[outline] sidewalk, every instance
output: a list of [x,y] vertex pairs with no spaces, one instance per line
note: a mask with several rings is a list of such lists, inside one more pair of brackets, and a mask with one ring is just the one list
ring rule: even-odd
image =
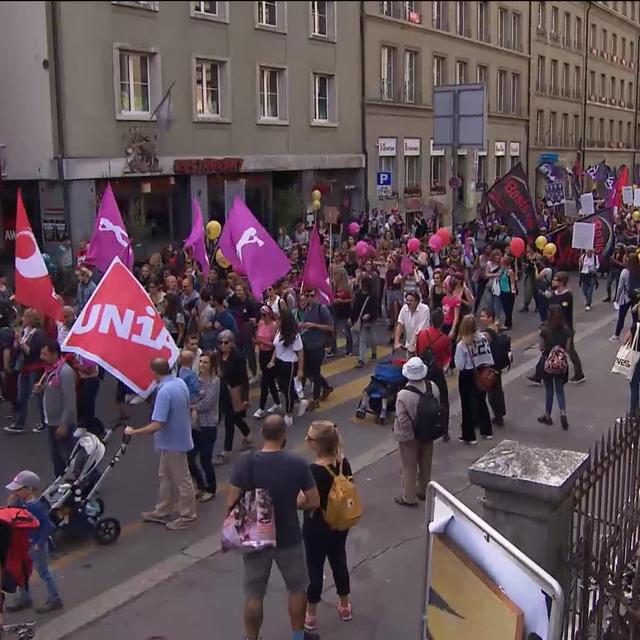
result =
[[[329,578],[326,583],[325,603],[320,607],[321,637],[328,638],[386,640],[391,637],[416,638],[420,618],[423,571],[423,508],[416,510],[399,508],[392,502],[399,485],[399,463],[392,452],[356,474],[365,509],[363,520],[349,535],[348,553],[352,574],[354,620],[347,624],[339,622],[334,610],[335,595]],[[618,344],[606,342],[612,331],[609,320],[587,324],[579,324],[577,345],[588,380],[584,384],[567,386],[568,415],[571,427],[568,432],[561,431],[559,424],[549,427],[538,424],[535,419],[543,411],[544,393],[542,388],[527,386],[524,376],[536,354],[505,376],[508,415],[506,428],[497,433],[494,441],[481,443],[479,447],[463,447],[455,441],[459,427],[459,417],[452,418],[452,442],[435,445],[433,477],[477,511],[479,491],[468,484],[467,467],[504,437],[542,446],[586,450],[612,425],[615,417],[625,412],[628,404],[628,383],[621,376],[611,376],[609,372]],[[73,640],[111,640],[115,636],[130,640],[145,640],[154,636],[168,640],[182,640],[187,629],[190,636],[229,640],[242,637],[241,560],[234,554],[216,554],[199,561],[89,626],[72,634]],[[286,638],[288,628],[284,587],[278,573],[274,571],[265,606],[264,640]],[[57,640],[54,622],[41,628],[44,640]],[[218,533],[212,532],[211,549]],[[388,452],[394,448],[390,440]]]

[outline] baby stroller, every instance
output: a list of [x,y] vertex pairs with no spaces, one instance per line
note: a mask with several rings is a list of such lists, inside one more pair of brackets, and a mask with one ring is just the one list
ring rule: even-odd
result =
[[388,414],[395,411],[395,402],[398,391],[406,384],[406,380],[402,374],[402,367],[406,361],[399,359],[393,359],[388,362],[380,363],[376,365],[374,372],[368,385],[364,390],[356,412],[356,417],[362,419],[369,413],[376,415],[379,424],[384,424]]
[[131,436],[124,436],[121,444],[102,473],[97,470],[106,452],[104,443],[94,435],[87,432],[81,435],[73,449],[66,469],[43,493],[40,500],[47,505],[52,520],[59,531],[65,531],[72,535],[81,535],[92,534],[98,543],[104,545],[115,542],[120,537],[121,527],[119,520],[113,517],[103,517],[105,508],[104,501],[97,495],[100,488],[111,471],[125,453]]

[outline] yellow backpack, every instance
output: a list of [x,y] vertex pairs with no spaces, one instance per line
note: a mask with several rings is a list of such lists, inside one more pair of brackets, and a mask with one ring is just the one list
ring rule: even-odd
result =
[[333,483],[328,495],[327,507],[324,513],[324,517],[330,529],[338,531],[344,531],[349,529],[355,525],[361,518],[363,511],[362,504],[356,487],[353,481],[353,476],[346,476],[343,472],[343,467],[344,461],[342,460],[337,474],[328,466],[325,467],[329,472],[333,478]]

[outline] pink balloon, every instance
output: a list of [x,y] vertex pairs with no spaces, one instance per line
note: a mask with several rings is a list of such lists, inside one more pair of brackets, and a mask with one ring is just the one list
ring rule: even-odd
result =
[[376,254],[376,248],[372,245],[369,244],[368,247],[369,247],[368,252],[369,257],[374,257]]
[[356,222],[351,222],[348,227],[349,233],[354,236],[355,236],[359,233],[360,227],[358,223]]
[[411,275],[414,271],[414,264],[411,259],[407,257],[403,257],[401,260],[401,272],[405,275]]
[[362,258],[366,257],[369,251],[369,246],[367,242],[360,240],[356,245],[356,252],[359,257]]
[[407,248],[410,253],[417,253],[420,249],[420,241],[416,238],[412,238],[407,241]]
[[523,239],[519,237],[511,239],[510,248],[511,252],[514,257],[517,258],[524,254],[525,250],[525,243]]
[[441,251],[443,244],[443,240],[441,236],[437,235],[433,235],[429,240],[428,244],[430,249],[435,252]]
[[436,235],[440,237],[443,243],[443,247],[449,244],[451,240],[451,234],[450,230],[446,227],[441,227],[436,233]]

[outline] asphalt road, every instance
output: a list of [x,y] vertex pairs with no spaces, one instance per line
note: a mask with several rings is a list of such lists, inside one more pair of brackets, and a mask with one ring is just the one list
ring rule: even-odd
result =
[[[223,498],[199,507],[198,521],[188,531],[170,532],[159,526],[140,523],[139,512],[154,505],[157,482],[157,459],[150,439],[136,438],[106,484],[103,493],[107,515],[117,516],[123,524],[122,538],[112,547],[99,547],[87,540],[65,544],[54,563],[65,602],[65,612],[41,628],[41,638],[56,640],[82,622],[107,613],[100,621],[67,636],[81,640],[103,640],[117,635],[128,640],[157,636],[171,640],[180,638],[187,627],[194,637],[232,638],[241,636],[240,562],[235,555],[211,554],[223,514]],[[317,417],[333,419],[341,428],[349,457],[358,461],[358,481],[363,493],[366,517],[350,535],[349,556],[352,567],[355,619],[350,625],[339,624],[328,604],[321,612],[325,638],[389,638],[394,631],[405,630],[401,637],[414,637],[420,614],[422,511],[407,511],[392,503],[399,484],[399,469],[388,427],[354,418],[357,401],[370,376],[372,368],[354,369],[355,359],[339,358],[326,363],[324,372],[336,390],[319,410],[295,422],[287,446],[304,454],[304,435],[310,419]],[[508,415],[506,425],[493,442],[482,442],[476,447],[464,447],[456,442],[460,419],[454,416],[451,423],[452,442],[436,444],[433,477],[476,509],[478,493],[468,482],[466,469],[503,436],[539,445],[587,450],[628,406],[628,386],[622,378],[608,374],[617,346],[606,341],[612,332],[613,314],[611,306],[597,302],[589,313],[576,304],[578,347],[588,379],[586,383],[567,387],[569,431],[537,424],[535,418],[542,413],[544,390],[525,384],[526,363],[537,356],[537,314],[516,314],[512,336],[515,358],[513,371],[505,376]],[[12,437],[0,433],[0,471],[8,480],[19,469],[28,467],[46,477],[50,475],[45,435],[32,433]],[[287,629],[282,585],[277,578],[267,602],[264,638],[281,638]],[[100,397],[101,416],[113,420],[113,390],[107,385]],[[144,424],[148,408],[135,406],[132,424]],[[457,401],[457,378],[449,378],[453,411]],[[108,614],[109,609],[140,593],[140,597]],[[228,479],[229,467],[218,468],[220,483]],[[251,420],[256,435],[259,426]],[[40,584],[33,589],[40,596]]]

